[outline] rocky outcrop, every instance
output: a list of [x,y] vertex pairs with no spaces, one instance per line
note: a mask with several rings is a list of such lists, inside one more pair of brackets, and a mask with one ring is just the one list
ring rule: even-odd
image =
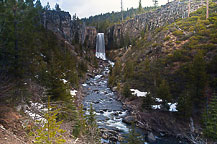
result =
[[[131,41],[140,36],[142,32],[150,31],[155,29],[172,23],[176,20],[180,18],[184,18],[187,17],[188,13],[188,6],[186,1],[182,2],[174,1],[169,3],[168,3],[160,8],[154,11],[138,15],[134,18],[127,21],[121,24],[117,24],[112,26],[107,30],[106,37],[106,44],[108,48],[118,48],[123,46],[124,40],[125,42],[127,38]],[[191,6],[191,12],[195,11],[196,10],[201,6],[200,3],[196,3],[194,2]]]
[[64,38],[70,41],[72,41],[72,28],[71,14],[70,16],[69,12],[59,11],[51,10],[49,10],[45,12],[43,18],[44,23],[44,27],[54,32],[55,33],[60,34]]
[[62,36],[65,39],[69,42],[71,43],[74,41],[76,41],[82,44],[85,44],[86,47],[91,48],[95,48],[96,39],[97,31],[95,27],[89,27],[84,24],[81,24],[79,20],[76,19],[72,20],[70,15],[69,12],[59,11],[51,10],[49,10],[44,12],[42,18],[42,22],[45,28],[52,31],[58,35]]
[[84,43],[87,48],[95,48],[96,44],[97,31],[95,27],[90,26],[86,26],[88,27],[85,27],[85,31],[84,35],[85,39]]

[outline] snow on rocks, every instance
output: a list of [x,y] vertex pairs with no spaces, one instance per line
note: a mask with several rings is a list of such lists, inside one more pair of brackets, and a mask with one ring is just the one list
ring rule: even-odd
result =
[[37,102],[35,103],[31,101],[30,102],[31,107],[26,109],[25,112],[26,114],[30,116],[33,120],[40,122],[46,122],[46,119],[41,116],[41,113],[43,116],[43,113],[47,112],[48,109],[44,107],[46,106],[42,105],[44,104],[38,103]]
[[[177,112],[178,111],[177,108],[177,104],[179,103],[168,103],[169,107],[169,111],[172,112]],[[161,105],[152,105],[152,109],[156,109],[154,110],[158,109],[161,109]]]
[[64,84],[68,83],[68,81],[64,79],[60,79],[62,80]]
[[101,78],[103,75],[96,75],[95,78],[96,80]]
[[109,60],[110,61],[108,61],[111,66],[113,67],[115,64],[115,63]]
[[70,90],[70,93],[72,97],[76,96],[76,93],[79,91],[75,90]]
[[170,107],[169,111],[173,112],[177,112],[179,110],[175,109],[177,108],[177,104],[179,103],[168,103],[168,104]]
[[86,87],[88,85],[85,83],[81,85],[84,87]]
[[163,100],[159,98],[156,98],[155,101],[158,102],[162,102]]
[[130,89],[133,95],[134,95],[138,97],[146,97],[147,93],[148,92],[142,92],[136,89]]
[[152,105],[152,109],[161,109],[161,105]]

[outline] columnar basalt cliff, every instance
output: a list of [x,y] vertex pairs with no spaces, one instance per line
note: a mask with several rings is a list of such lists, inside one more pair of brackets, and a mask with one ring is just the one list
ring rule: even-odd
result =
[[52,31],[58,35],[62,36],[65,39],[69,42],[71,43],[76,40],[83,44],[89,48],[95,48],[96,40],[95,41],[97,33],[97,32],[95,27],[91,27],[85,26],[85,24],[82,25],[79,20],[72,20],[70,15],[69,12],[59,11],[52,10],[48,10],[43,14],[43,18],[42,22],[43,22],[45,28]]
[[86,28],[85,26],[85,31],[84,35],[85,39],[84,43],[87,48],[95,48],[96,44],[96,40],[97,32],[96,28],[91,26],[87,26]]
[[[122,47],[127,38],[131,41],[140,36],[142,32],[150,31],[155,29],[172,23],[176,20],[180,18],[184,18],[188,16],[188,8],[187,1],[185,2],[180,2],[174,1],[169,3],[168,3],[160,8],[154,11],[138,15],[134,18],[127,21],[121,24],[117,24],[112,26],[108,28],[106,36],[107,40],[106,41],[106,45],[109,49]],[[191,3],[191,12],[192,12],[198,9],[201,5],[201,3],[196,3],[194,1],[192,5]]]
[[49,10],[45,12],[43,18],[44,23],[44,27],[45,27],[50,30],[57,34],[61,35],[64,38],[70,41],[72,40],[72,28],[75,28],[73,27],[72,26],[71,16],[68,12]]

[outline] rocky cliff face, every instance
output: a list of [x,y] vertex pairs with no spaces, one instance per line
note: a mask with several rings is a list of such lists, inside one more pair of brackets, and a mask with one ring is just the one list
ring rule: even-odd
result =
[[[107,48],[117,48],[123,46],[123,40],[124,42],[127,38],[132,41],[134,39],[140,36],[142,31],[145,33],[146,31],[150,31],[155,29],[172,23],[176,20],[180,18],[184,18],[187,17],[188,13],[188,8],[187,1],[185,2],[180,2],[175,1],[168,3],[160,8],[152,12],[145,13],[140,15],[138,15],[134,18],[127,21],[121,24],[117,24],[109,28],[108,29],[106,35],[107,35],[106,40],[107,38],[106,42]],[[195,2],[191,4],[191,12],[195,11],[196,10],[201,6],[200,3],[195,3]]]
[[96,28],[94,27],[86,27],[84,23],[83,26],[79,21],[71,19],[71,15],[67,12],[62,11],[48,10],[43,15],[43,20],[44,27],[52,31],[58,35],[62,36],[62,37],[71,43],[76,39],[81,43],[86,45],[89,48],[94,48],[95,46],[95,40],[97,33]]
[[84,34],[85,40],[84,43],[85,41],[85,46],[88,48],[95,48],[96,44],[97,31],[95,27],[88,26],[86,27],[85,28],[85,33]]

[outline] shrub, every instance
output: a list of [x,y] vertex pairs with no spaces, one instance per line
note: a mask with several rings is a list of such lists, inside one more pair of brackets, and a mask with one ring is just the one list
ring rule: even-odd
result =
[[166,41],[170,40],[170,36],[168,36],[164,38],[164,41]]
[[212,138],[213,140],[217,140],[217,121],[216,123],[217,117],[217,94],[215,93],[214,93],[208,106],[208,108],[204,115],[205,129],[204,128],[205,134],[206,136]]
[[178,37],[179,37],[184,35],[183,31],[177,30],[178,31],[174,31],[173,34],[174,35]]
[[57,116],[60,110],[59,109],[53,110],[50,109],[54,109],[50,104],[50,98],[48,98],[48,111],[45,115],[46,122],[43,122],[43,126],[38,129],[37,130],[35,133],[36,139],[35,143],[39,143],[39,144],[43,143],[50,144],[56,143],[61,144],[66,142],[62,135],[65,131],[61,129],[60,128],[60,123],[61,125],[62,121],[57,122]]
[[132,93],[131,92],[128,84],[125,84],[122,91],[122,95],[127,98],[132,96]]
[[180,41],[176,41],[176,44],[180,44],[182,42]]

